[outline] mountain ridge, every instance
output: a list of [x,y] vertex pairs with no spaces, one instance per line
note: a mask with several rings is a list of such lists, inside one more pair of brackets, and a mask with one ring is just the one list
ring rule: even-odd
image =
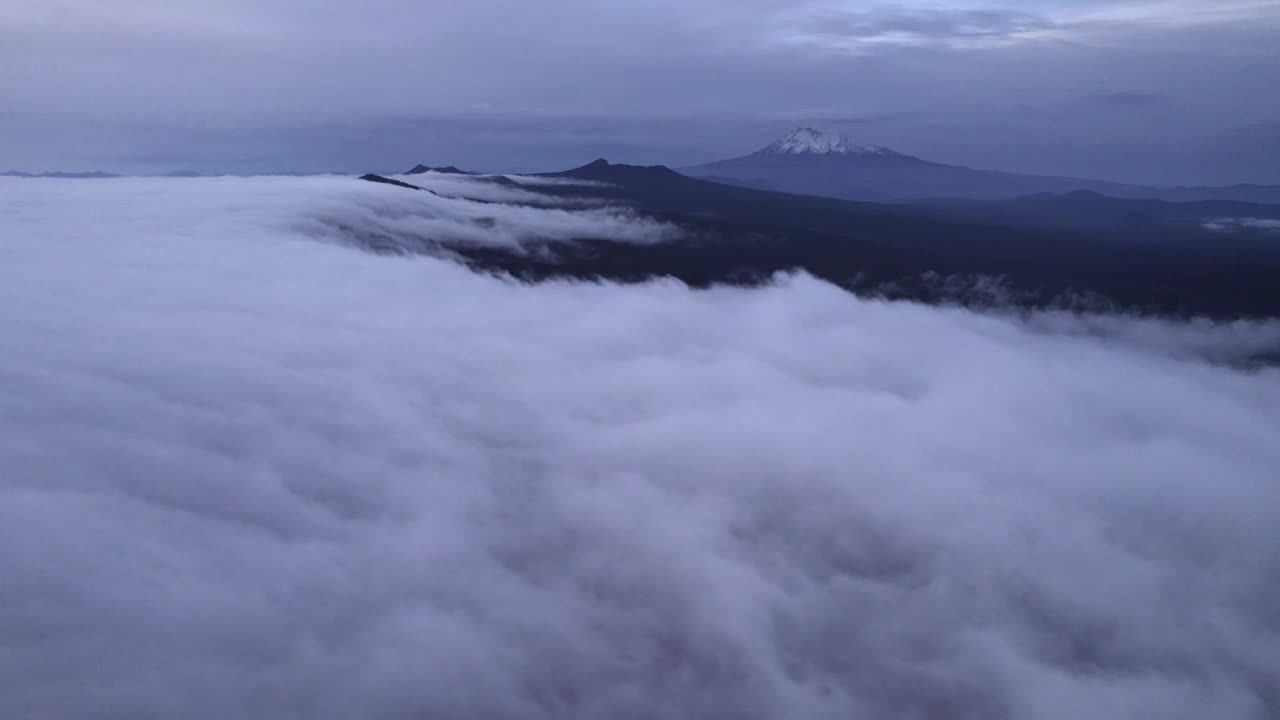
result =
[[699,182],[705,181],[688,177],[664,165],[643,166],[617,163],[611,163],[603,157],[585,165],[565,171],[538,174],[543,177],[557,177],[627,185],[650,185],[655,183],[688,181]]
[[78,179],[105,179],[122,177],[118,175],[97,170],[88,172],[52,172],[30,173],[12,170],[0,172],[0,177],[35,178]]
[[683,176],[667,167],[618,164],[601,160],[541,177],[578,181],[523,185],[522,191],[547,196],[551,206],[564,201],[603,203],[679,228],[678,239],[642,244],[591,233],[571,240],[538,242],[536,250],[424,239],[401,248],[380,238],[364,239],[377,252],[423,252],[435,247],[474,269],[530,282],[559,278],[639,282],[667,276],[695,287],[768,284],[778,273],[803,271],[854,292],[931,303],[993,303],[1024,308],[1098,308],[1183,317],[1280,317],[1280,300],[1273,281],[1280,266],[1280,249],[1270,224],[1241,222],[1209,226],[1216,215],[1257,217],[1280,208],[1192,207],[1117,200],[1087,193],[1053,197],[1032,197],[1010,203],[963,203],[956,207],[862,202],[751,189]]
[[434,167],[421,164],[419,164],[403,174],[408,175],[417,175],[432,172],[443,174],[472,175],[476,173],[460,169],[452,165],[441,167]]

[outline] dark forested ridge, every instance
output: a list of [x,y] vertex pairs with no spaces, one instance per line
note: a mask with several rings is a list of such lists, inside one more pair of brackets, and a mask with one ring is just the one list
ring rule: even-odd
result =
[[1268,227],[1213,230],[1206,226],[1217,214],[1262,211],[1238,202],[1211,207],[1084,196],[1044,196],[997,204],[884,205],[756,190],[686,177],[668,168],[618,165],[601,160],[551,177],[589,182],[526,187],[556,198],[599,198],[680,227],[682,240],[641,245],[597,236],[543,244],[535,251],[442,242],[440,246],[477,270],[502,272],[530,281],[561,277],[636,281],[669,276],[695,286],[766,283],[777,272],[803,271],[855,291],[930,302],[1005,303],[1027,308],[1078,304],[1166,315],[1223,317],[1280,317],[1280,235]]

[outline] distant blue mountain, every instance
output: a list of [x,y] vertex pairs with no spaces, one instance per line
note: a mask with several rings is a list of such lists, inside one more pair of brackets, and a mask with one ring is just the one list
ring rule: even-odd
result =
[[0,176],[9,177],[34,178],[90,179],[101,179],[119,177],[120,176],[100,171],[86,172],[56,172],[34,173],[27,173],[16,171],[0,172]]

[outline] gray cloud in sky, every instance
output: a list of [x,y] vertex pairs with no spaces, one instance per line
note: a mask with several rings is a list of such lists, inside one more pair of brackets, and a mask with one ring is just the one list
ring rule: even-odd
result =
[[[606,150],[621,161],[691,163],[755,149],[792,126],[822,116],[896,118],[866,125],[866,139],[941,160],[1007,169],[1081,173],[1144,181],[1280,181],[1280,159],[1241,163],[1250,148],[1235,133],[1239,126],[1280,121],[1278,3],[1255,0],[1173,0],[1016,3],[918,2],[877,3],[794,0],[623,3],[580,0],[543,4],[496,0],[466,3],[377,0],[365,3],[227,0],[218,4],[133,0],[107,5],[86,0],[12,0],[0,8],[0,93],[11,116],[0,116],[0,158],[22,170],[101,163],[120,170],[260,168],[265,165],[348,170],[427,160],[516,169],[563,166]],[[1159,125],[1119,115],[1098,118],[1098,94],[1134,88],[1173,99]],[[393,139],[385,130],[412,118],[420,122]]]
[[1046,16],[1009,10],[914,8],[899,6],[883,6],[870,10],[855,11],[831,8],[812,16],[809,22],[801,27],[795,39],[799,42],[836,42],[846,48],[872,52],[876,44],[963,46],[1013,40],[1026,33],[1054,28],[1056,24]]
[[1136,90],[1116,90],[1112,91],[1098,91],[1094,96],[1100,103],[1125,108],[1139,108],[1143,109],[1157,107],[1167,102],[1167,98],[1161,93]]

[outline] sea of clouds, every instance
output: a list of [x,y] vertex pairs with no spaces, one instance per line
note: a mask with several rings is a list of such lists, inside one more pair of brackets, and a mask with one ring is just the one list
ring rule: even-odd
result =
[[1260,719],[1280,714],[1280,371],[1233,362],[1278,347],[1278,323],[1207,324],[1052,314],[1019,317],[860,299],[803,275],[764,288],[693,291],[673,281],[630,286],[560,282],[530,286],[469,272],[445,259],[358,252],[333,228],[373,226],[507,244],[597,230],[649,242],[669,237],[670,228],[617,210],[496,205],[337,178],[0,180],[0,718],[13,719],[787,718]]

